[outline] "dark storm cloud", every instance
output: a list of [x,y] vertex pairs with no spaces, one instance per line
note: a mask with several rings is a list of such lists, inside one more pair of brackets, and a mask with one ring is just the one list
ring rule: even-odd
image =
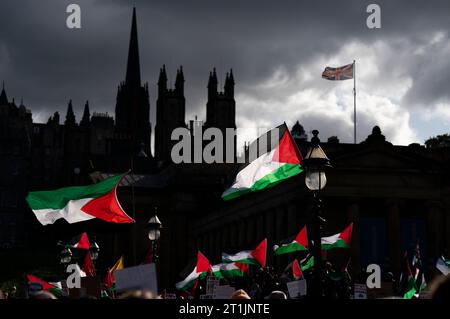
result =
[[[158,72],[162,64],[166,64],[171,82],[180,63],[185,69],[187,109],[188,115],[198,114],[204,118],[208,72],[215,66],[222,82],[229,67],[234,69],[237,94],[251,94],[256,98],[264,99],[268,96],[284,93],[258,90],[258,84],[269,78],[282,67],[293,80],[298,67],[314,64],[319,58],[325,61],[334,57],[337,52],[350,43],[357,41],[368,45],[379,40],[399,47],[401,59],[390,51],[380,55],[379,63],[388,78],[394,70],[405,78],[414,79],[402,105],[406,108],[423,104],[429,108],[437,101],[448,100],[448,82],[450,67],[443,43],[434,44],[442,49],[434,51],[431,64],[425,56],[413,53],[437,32],[450,30],[450,1],[287,1],[235,0],[227,1],[205,0],[153,1],[85,0],[59,1],[3,0],[0,5],[0,12],[5,13],[0,20],[0,79],[6,80],[9,96],[22,97],[35,114],[47,115],[55,110],[64,112],[69,98],[73,99],[79,113],[85,100],[90,99],[93,110],[114,112],[116,85],[124,79],[132,6],[137,5],[142,77],[151,87],[151,110],[153,124]],[[65,27],[66,5],[74,2],[82,7],[82,30],[70,30]],[[382,9],[382,30],[372,31],[365,26],[367,4],[378,3]],[[239,99],[237,113],[245,115],[249,111],[239,110]],[[303,81],[302,85],[317,85],[310,81]],[[308,117],[316,119],[316,114]]]

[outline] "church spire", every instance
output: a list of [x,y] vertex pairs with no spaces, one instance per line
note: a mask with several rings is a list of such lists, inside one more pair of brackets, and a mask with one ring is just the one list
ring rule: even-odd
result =
[[184,79],[183,68],[181,65],[179,70],[177,70],[177,74],[175,84],[175,89],[177,93],[181,96],[185,95],[184,94]]
[[5,88],[4,81],[2,85],[2,90],[0,96],[0,105],[5,105],[9,103],[6,93]]
[[159,95],[163,95],[167,88],[167,76],[165,66],[164,64],[163,66],[160,70],[159,81],[158,79]]
[[86,101],[82,118],[81,122],[80,120],[80,125],[83,126],[88,126],[90,122],[90,116],[89,101]]
[[69,101],[67,112],[66,115],[65,125],[68,126],[75,126],[76,124],[75,113],[74,115],[72,104],[72,100]]
[[210,75],[208,83],[208,101],[217,95],[217,86],[218,82],[217,77],[216,70],[214,67],[212,74],[210,71]]
[[126,75],[126,85],[137,88],[141,86],[140,64],[138,42],[137,25],[136,12],[136,8],[133,8],[133,13],[131,31],[129,47],[127,68]]
[[224,91],[225,95],[226,95],[232,98],[234,97],[234,87],[235,83],[234,80],[233,71],[231,68],[229,75],[227,72],[227,74],[225,82]]

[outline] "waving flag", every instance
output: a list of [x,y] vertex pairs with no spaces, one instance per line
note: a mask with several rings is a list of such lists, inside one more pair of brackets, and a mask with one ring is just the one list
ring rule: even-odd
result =
[[354,69],[354,65],[353,63],[338,68],[326,67],[322,74],[322,78],[335,81],[336,80],[344,80],[353,79]]
[[228,264],[223,264],[213,265],[212,268],[212,275],[221,279],[228,278],[243,277],[248,268],[248,264],[236,263],[230,263]]
[[259,150],[258,157],[246,165],[238,172],[232,185],[222,195],[223,200],[229,200],[251,192],[255,192],[272,187],[284,180],[302,172],[301,163],[302,165],[302,157],[298,148],[292,137],[286,124],[282,124],[263,135],[250,145],[250,150]]
[[352,234],[353,223],[351,223],[343,232],[330,236],[321,238],[321,249],[324,250],[328,250],[334,248],[350,248],[350,246]]
[[279,255],[283,254],[292,253],[298,251],[307,251],[308,249],[308,240],[307,235],[306,226],[304,226],[292,242],[285,244],[280,245],[282,246],[276,245],[273,247],[275,255]]
[[84,186],[67,187],[52,191],[44,191],[30,192],[26,198],[26,200],[36,216],[39,222],[43,225],[53,224],[57,219],[64,219],[69,223],[74,223],[88,220],[96,218],[109,222],[118,223],[134,223],[133,219],[129,217],[123,209],[118,200],[117,193],[117,189],[120,183],[127,174],[123,174],[108,178],[95,184]]
[[250,264],[259,265],[264,268],[266,264],[267,240],[268,239],[264,239],[254,250],[250,250],[238,252],[237,254],[231,255],[224,253],[222,255],[222,259],[223,263],[236,263],[238,262],[242,264]]
[[203,279],[207,276],[208,272],[211,272],[212,270],[209,260],[198,250],[196,266],[193,271],[182,281],[177,283],[176,286],[177,290],[186,291],[196,286],[199,280]]

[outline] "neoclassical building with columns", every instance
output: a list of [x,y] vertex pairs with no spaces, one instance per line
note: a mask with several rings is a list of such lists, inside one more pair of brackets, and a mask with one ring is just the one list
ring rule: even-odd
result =
[[[436,273],[434,265],[439,255],[448,253],[450,246],[450,191],[448,179],[450,149],[429,149],[417,144],[406,146],[396,146],[386,141],[379,127],[375,127],[367,139],[359,144],[345,144],[333,139],[321,144],[334,167],[327,172],[327,186],[322,190],[323,210],[322,236],[328,236],[342,231],[349,223],[353,222],[353,236],[350,250],[337,250],[329,252],[329,259],[342,266],[351,258],[350,271],[354,276],[369,264],[375,263],[381,266],[383,274],[391,272],[398,278],[401,271],[401,259],[406,250],[411,257],[418,243],[427,275],[431,279]],[[262,239],[267,238],[269,249],[281,241],[292,239],[304,225],[309,225],[313,212],[313,196],[304,183],[305,173],[291,178],[270,189],[250,194],[226,202],[221,199],[221,194],[231,182],[239,168],[238,164],[171,164],[156,175],[147,176],[135,184],[136,210],[147,214],[138,216],[138,255],[144,255],[148,245],[145,239],[145,224],[156,206],[163,226],[159,251],[158,272],[160,285],[169,289],[184,275],[195,258],[197,250],[202,251],[212,263],[219,263],[222,251],[232,253],[245,249],[253,249]],[[269,251],[268,264],[279,270],[283,269],[294,256],[273,256]],[[298,125],[292,127],[292,133],[302,153],[306,153],[310,143],[298,133]],[[122,191],[122,197],[130,199],[130,191],[126,187]]]

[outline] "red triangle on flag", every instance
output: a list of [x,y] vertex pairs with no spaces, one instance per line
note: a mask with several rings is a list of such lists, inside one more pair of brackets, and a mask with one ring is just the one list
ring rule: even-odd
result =
[[82,268],[82,272],[83,270],[85,272],[87,276],[95,276],[95,269],[89,252],[86,253],[86,254]]
[[303,274],[301,268],[297,259],[296,258],[293,262],[292,266],[293,276],[296,280],[303,279]]
[[339,235],[339,239],[340,238],[346,243],[348,247],[350,247],[352,235],[353,223],[352,223]]
[[281,139],[278,146],[275,151],[272,160],[276,162],[292,164],[301,164],[303,160],[300,152],[297,146],[288,129],[287,128]]
[[84,249],[89,250],[90,246],[90,241],[89,243],[88,237],[86,232],[84,232],[81,236],[79,240],[74,246],[76,248],[80,249]]
[[28,274],[26,275],[29,283],[37,283],[41,285],[43,290],[47,290],[51,289],[56,288],[55,286],[35,276]]
[[84,212],[95,217],[103,220],[108,222],[121,223],[135,223],[135,220],[126,214],[119,202],[117,196],[117,189],[122,180],[124,179],[127,174],[124,174],[118,182],[113,189],[104,195],[94,199],[85,204],[80,210]]
[[208,272],[211,268],[211,266],[209,261],[199,250],[197,256],[196,272],[199,273]]
[[251,256],[256,259],[261,266],[261,267],[265,267],[266,263],[267,243],[267,239],[265,239],[255,248],[256,249],[252,251]]
[[306,248],[308,248],[308,243],[307,230],[305,225],[298,234],[295,239],[295,241],[301,245]]
[[244,264],[239,262],[237,262],[235,263],[236,267],[238,267],[242,273],[244,273],[248,270],[249,266],[248,264]]

